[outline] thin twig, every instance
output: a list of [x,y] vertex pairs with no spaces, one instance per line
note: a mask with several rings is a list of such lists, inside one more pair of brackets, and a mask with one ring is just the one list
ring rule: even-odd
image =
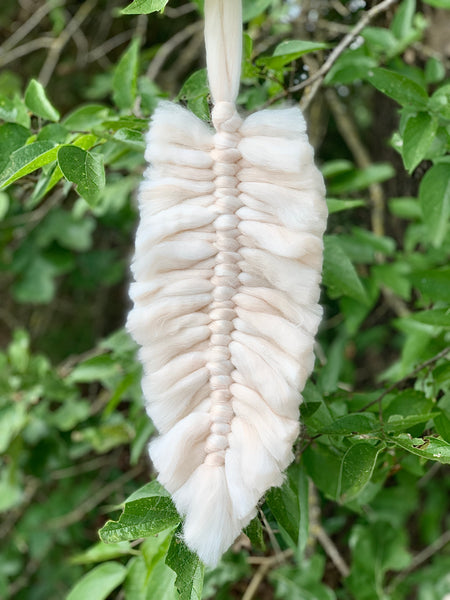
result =
[[135,30],[131,29],[120,33],[110,38],[100,45],[93,49],[87,54],[86,61],[88,63],[96,61],[102,58],[117,47],[121,45],[130,40]]
[[13,48],[32,31],[33,31],[43,18],[55,8],[63,4],[65,0],[52,0],[43,4],[33,12],[29,18],[13,33],[5,41],[0,48],[3,51],[11,50]]
[[429,481],[439,472],[443,465],[443,463],[435,462],[422,477],[418,480],[417,484],[416,484],[418,488],[425,488]]
[[175,49],[197,32],[203,28],[203,21],[196,21],[178,32],[165,43],[161,45],[154,58],[150,64],[148,69],[146,75],[150,80],[155,80],[165,61]]
[[447,355],[450,351],[450,345],[433,357],[424,362],[420,364],[412,371],[400,380],[394,383],[387,388],[375,399],[370,402],[357,412],[363,412],[372,406],[377,403],[381,403],[384,397],[404,383],[408,381],[425,368],[433,364],[439,360]]
[[107,485],[103,485],[96,493],[92,494],[84,501],[72,511],[61,516],[52,519],[48,521],[47,526],[50,529],[63,529],[77,522],[114,492],[122,488],[124,484],[142,473],[144,466],[137,466],[131,470]]
[[12,62],[37,50],[45,48],[50,48],[53,42],[53,38],[49,36],[45,36],[32,40],[14,48],[8,52],[4,54],[0,55],[0,67],[4,66]]
[[289,549],[279,554],[268,557],[262,557],[261,560],[260,566],[255,573],[241,600],[252,600],[254,597],[259,587],[266,575],[273,567],[278,566],[284,562],[293,555],[293,550]]
[[95,7],[97,0],[87,0],[83,3],[59,36],[54,39],[49,52],[39,74],[38,79],[43,86],[47,85],[51,77],[58,62],[62,50],[74,34],[76,30],[80,28],[82,24]]
[[167,5],[164,10],[164,15],[170,18],[175,19],[188,14],[194,11],[198,8],[197,4],[193,2],[189,2],[177,8],[173,8]]
[[338,58],[375,16],[387,10],[399,0],[384,0],[373,7],[363,15],[355,26],[341,41],[330,54],[319,70],[306,80],[294,86],[288,90],[290,93],[298,91],[307,87],[318,80],[322,80],[334,64]]
[[[363,143],[354,122],[346,108],[340,100],[335,90],[330,88],[325,91],[326,100],[335,118],[336,124],[339,130],[354,158],[356,164],[359,168],[364,169],[368,168],[372,163],[369,153]],[[382,188],[379,183],[373,183],[369,188],[372,204],[372,231],[378,236],[383,236],[385,232],[384,227],[384,196]]]
[[332,562],[343,577],[347,577],[350,573],[350,570],[344,559],[332,540],[320,525],[316,524],[314,528],[311,532],[312,534],[318,541]]
[[360,20],[332,51],[319,69],[307,79],[289,88],[282,93],[273,97],[270,101],[271,104],[283,98],[287,95],[301,90],[308,87],[312,86],[309,92],[306,94],[307,98],[302,99],[302,109],[305,110],[314,97],[324,78],[339,57],[344,51],[355,39],[364,28],[378,15],[387,10],[399,0],[384,0],[363,14]]
[[72,477],[98,469],[109,464],[115,464],[116,460],[116,456],[110,453],[106,456],[95,457],[94,459],[65,468],[55,470],[51,472],[51,478],[57,480]]
[[277,555],[281,554],[281,549],[277,539],[269,523],[268,522],[266,517],[263,511],[260,509],[260,513],[261,519],[265,528],[270,539],[270,541]]
[[441,550],[448,544],[450,543],[450,530],[447,530],[436,540],[416,555],[413,558],[409,566],[398,574],[391,582],[388,587],[387,592],[390,593],[412,572],[428,560],[435,554]]
[[94,348],[82,353],[68,356],[57,368],[57,372],[60,377],[63,378],[67,377],[76,365],[91,358],[107,353],[109,349],[105,348],[96,347]]
[[[355,162],[358,167],[362,169],[368,168],[372,163],[370,155],[362,141],[355,123],[351,115],[333,88],[328,88],[325,92],[325,96],[328,104],[334,116],[337,127],[353,156]],[[385,198],[383,188],[380,183],[372,183],[369,187],[369,192],[371,204],[371,227],[374,234],[382,237],[385,233],[384,219],[385,221]],[[400,317],[408,316],[410,312],[405,302],[397,296],[386,286],[382,285],[381,290],[387,305]],[[375,258],[378,265],[385,263],[385,258],[381,253],[377,253]]]

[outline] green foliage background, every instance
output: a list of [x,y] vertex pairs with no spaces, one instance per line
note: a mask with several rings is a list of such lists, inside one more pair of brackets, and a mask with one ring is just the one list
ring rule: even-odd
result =
[[[316,369],[304,392],[303,431],[283,488],[268,491],[257,517],[215,570],[205,570],[179,537],[180,520],[167,494],[152,479],[145,446],[154,429],[143,410],[135,348],[122,327],[127,307],[128,268],[136,223],[135,192],[143,173],[143,134],[159,98],[176,97],[202,118],[209,118],[209,95],[203,63],[200,1],[136,0],[125,9],[125,1],[5,0],[0,6],[0,236],[2,300],[0,310],[0,598],[24,600],[124,600],[227,598],[444,600],[450,592],[450,538],[448,509],[450,448],[449,268],[450,155],[449,0],[386,0],[380,3],[261,0],[245,1],[244,61],[240,105],[245,113],[286,99],[306,109],[310,136],[327,185],[330,215],[325,247],[323,298],[325,316],[318,339]],[[363,26],[345,45],[337,46],[358,22]]]

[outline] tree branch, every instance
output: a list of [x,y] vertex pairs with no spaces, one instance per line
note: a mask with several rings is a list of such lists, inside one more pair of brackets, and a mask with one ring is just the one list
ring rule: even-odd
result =
[[197,32],[203,28],[203,21],[196,21],[178,32],[171,38],[166,43],[162,44],[148,68],[146,75],[150,80],[154,80],[158,74],[167,58],[174,50]]
[[87,0],[83,2],[78,10],[59,36],[55,38],[51,46],[48,54],[40,72],[38,79],[44,87],[48,84],[50,79],[57,64],[61,53],[64,47],[77,30],[92,11],[97,3],[97,0]]
[[296,92],[309,86],[318,80],[322,81],[335,62],[344,51],[354,40],[359,34],[368,24],[371,20],[379,14],[387,10],[399,0],[384,0],[373,7],[363,15],[359,21],[355,26],[341,41],[330,54],[319,70],[304,81],[290,88],[287,92]]
[[428,560],[435,554],[444,548],[448,544],[450,543],[450,530],[447,530],[436,540],[416,555],[413,558],[409,566],[398,574],[390,583],[386,591],[390,593],[412,572]]
[[33,31],[42,19],[53,9],[64,4],[64,0],[52,0],[43,4],[33,12],[29,19],[24,23],[2,44],[1,49],[3,51],[11,50],[13,48],[32,31]]
[[420,364],[412,371],[400,380],[394,383],[384,390],[377,398],[370,402],[357,412],[364,412],[373,405],[377,403],[381,403],[385,396],[413,377],[426,367],[431,365],[447,355],[450,351],[450,346],[448,346],[433,357],[424,362]]

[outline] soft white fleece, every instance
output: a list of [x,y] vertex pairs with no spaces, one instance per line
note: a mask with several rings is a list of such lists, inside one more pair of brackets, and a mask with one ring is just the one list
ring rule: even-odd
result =
[[[206,0],[208,67],[215,106],[212,114],[214,130],[180,106],[163,101],[155,111],[147,138],[146,159],[150,164],[139,192],[140,220],[132,269],[135,280],[129,292],[134,304],[126,326],[141,347],[140,358],[144,366],[143,388],[148,413],[161,434],[150,444],[150,454],[162,484],[169,490],[180,513],[185,516],[184,537],[187,544],[209,565],[214,565],[256,513],[256,505],[268,488],[282,484],[284,470],[292,460],[292,446],[298,434],[300,395],[314,364],[313,343],[322,312],[318,304],[322,257],[322,237],[327,217],[323,180],[313,161],[313,151],[308,142],[304,120],[298,108],[263,110],[242,121],[234,106],[238,85],[239,47],[234,52],[222,23],[237,24],[240,0]],[[217,51],[217,42],[230,49],[224,54]],[[227,56],[230,64],[220,66]]]
[[[257,502],[269,487],[282,483],[282,472],[292,460],[291,447],[297,436],[300,393],[313,366],[313,343],[322,312],[318,304],[323,235],[327,215],[322,178],[314,165],[302,115],[298,109],[264,110],[237,124],[235,131],[225,131],[223,125],[237,116],[231,104],[217,104],[214,113],[217,134],[190,113],[177,105],[163,102],[155,112],[148,138],[146,157],[151,165],[139,194],[141,218],[137,234],[131,294],[134,304],[127,326],[142,348],[140,356],[145,368],[143,387],[149,413],[161,435],[152,442],[150,452],[161,483],[170,491],[180,512],[186,516],[184,535],[189,546],[208,564],[214,564],[254,515]],[[190,179],[185,179],[183,169],[189,168]]]

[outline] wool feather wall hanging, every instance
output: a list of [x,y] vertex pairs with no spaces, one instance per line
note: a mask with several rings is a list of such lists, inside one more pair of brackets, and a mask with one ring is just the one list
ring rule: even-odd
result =
[[313,366],[314,337],[321,318],[319,300],[322,259],[322,240],[327,214],[322,177],[313,162],[313,150],[307,139],[305,123],[299,108],[261,110],[243,120],[234,107],[240,80],[242,27],[241,0],[205,0],[205,36],[208,74],[213,104],[212,117],[213,129],[181,106],[163,101],[154,113],[147,139],[146,158],[150,164],[139,192],[140,223],[138,227],[130,295],[134,304],[126,325],[141,348],[139,354],[144,367],[143,388],[147,410],[160,435],[150,443],[150,454],[160,481],[171,494],[178,510],[184,517],[184,539],[206,564],[214,565],[256,513],[256,505],[268,488],[282,484],[284,470],[293,459],[292,446],[298,434],[300,393]]

